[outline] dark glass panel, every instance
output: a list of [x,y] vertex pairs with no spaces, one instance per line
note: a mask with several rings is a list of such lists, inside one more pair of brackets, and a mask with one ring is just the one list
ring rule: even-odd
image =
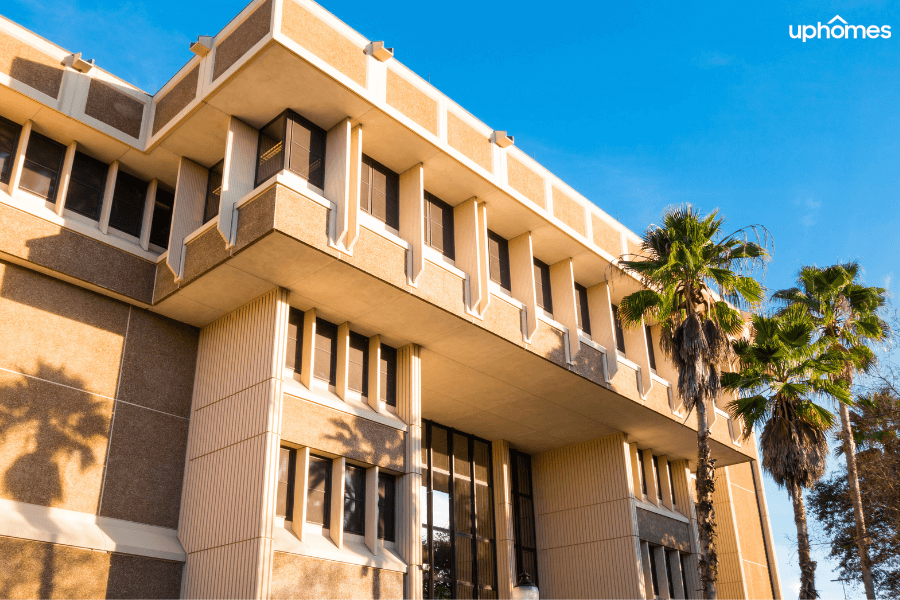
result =
[[[495,563],[495,554],[494,545],[490,540],[479,539],[476,541],[477,547],[478,575],[478,582],[479,586],[484,586],[493,587],[495,584],[494,576],[496,572]],[[480,589],[479,596],[483,595]]]
[[99,220],[109,167],[101,161],[80,152],[76,152],[73,162],[72,171],[66,196],[65,208],[79,214],[94,220]]
[[379,503],[378,537],[387,541],[395,541],[396,496],[396,482],[394,476],[387,474],[379,473],[379,487],[378,491]]
[[278,482],[276,506],[276,515],[284,517],[289,520],[292,518],[292,497],[294,461],[294,457],[295,453],[291,449],[282,447],[279,452]]
[[397,407],[396,382],[397,360],[397,353],[396,349],[382,344],[381,348],[380,373],[380,380],[381,398],[388,406]]
[[471,487],[471,482],[460,478],[456,478],[454,489],[454,505],[455,513],[454,526],[458,532],[470,532],[472,524]]
[[535,258],[533,263],[534,267],[534,274],[536,297],[537,304],[546,312],[552,314],[553,310],[550,283],[549,266],[541,261]]
[[174,201],[174,193],[160,187],[157,187],[154,206],[154,210],[151,224],[150,241],[151,243],[163,248],[168,247]]
[[476,532],[478,536],[488,538],[494,538],[494,527],[492,505],[493,507],[492,489],[486,485],[477,484],[475,489],[476,491]]
[[353,465],[346,465],[345,469],[344,484],[344,518],[343,527],[345,532],[361,535],[365,535],[365,494],[366,472],[363,468]]
[[444,471],[449,471],[448,440],[448,433],[446,429],[436,426],[432,426],[431,430],[432,440],[431,439],[433,465],[435,469],[440,469]]
[[255,183],[256,187],[284,169],[284,142],[286,118],[286,114],[282,114],[270,123],[259,132],[259,142],[257,158],[257,169]]
[[[457,535],[456,540],[456,578],[460,588],[465,587],[461,583],[475,584],[473,546],[473,541],[471,537],[462,535]],[[464,597],[461,588],[460,590],[460,597]]]
[[647,495],[647,486],[645,469],[644,458],[643,452],[638,448],[637,453],[639,465],[639,475],[641,482],[641,488],[643,495]]
[[509,292],[511,288],[510,263],[508,241],[501,236],[491,231],[488,231],[488,239],[489,271],[491,280],[498,284],[504,289]]
[[460,476],[466,478],[471,478],[471,470],[469,450],[469,439],[465,436],[454,434],[453,439],[454,469],[455,476]]
[[612,304],[613,317],[616,336],[616,347],[618,351],[625,353],[624,331],[620,322],[618,312],[618,306]]
[[124,172],[120,168],[117,174],[109,220],[109,226],[123,232],[136,237],[140,236],[146,197],[147,183],[134,176]]
[[649,325],[645,325],[645,333],[648,350],[649,365],[651,369],[656,370],[657,366],[656,365],[655,352],[652,334],[651,329]]
[[203,223],[206,223],[218,215],[220,207],[223,179],[224,160],[218,163],[211,168],[208,175],[208,181]]
[[316,378],[326,381],[331,385],[335,385],[336,377],[337,329],[337,326],[321,319],[317,319],[316,324],[315,345],[314,366],[313,373]]
[[591,330],[590,317],[588,308],[587,289],[579,284],[575,283],[575,293],[577,308],[577,313],[578,327],[582,329],[587,335],[591,335]]
[[659,585],[656,561],[655,554],[655,549],[652,545],[649,549],[649,557],[651,573],[652,587],[653,592],[656,597],[660,596],[659,595]]
[[290,113],[290,152],[288,168],[295,173],[321,189],[324,185],[325,131],[295,113]]
[[425,242],[452,260],[455,259],[453,210],[451,206],[426,191],[425,196]]
[[55,202],[55,198],[66,150],[65,146],[33,131],[29,137],[24,163],[19,182],[21,188],[40,196],[51,202]]
[[357,333],[351,332],[349,342],[348,373],[348,387],[352,390],[359,392],[366,397],[368,393],[368,357],[369,339]]
[[21,126],[0,116],[0,182],[4,183],[8,183],[11,172],[12,163],[17,149]]
[[296,308],[290,308],[289,314],[286,355],[285,366],[297,372],[301,371],[302,357],[302,349],[304,318],[304,313]]
[[332,461],[333,460],[315,456],[310,456],[308,479],[307,514],[306,518],[307,522],[329,527]]

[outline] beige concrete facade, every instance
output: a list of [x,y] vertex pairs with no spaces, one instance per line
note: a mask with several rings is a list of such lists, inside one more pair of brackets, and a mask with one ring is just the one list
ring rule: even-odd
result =
[[[636,249],[638,237],[390,55],[310,0],[254,0],[217,35],[197,40],[194,57],[153,97],[5,19],[0,24],[0,126],[15,134],[7,169],[0,169],[0,454],[0,546],[17,562],[0,577],[0,595],[7,597],[364,598],[515,597],[519,574],[527,563],[543,597],[692,598],[698,595],[696,518],[692,493],[697,421],[685,412],[672,384],[677,375],[651,336],[657,367],[652,369],[644,330],[627,331],[618,350],[613,307],[640,285],[626,275],[609,282],[618,256]],[[720,408],[711,406],[712,449],[720,469],[716,500],[722,549],[720,590],[734,598],[779,598],[781,593],[755,447]],[[296,151],[287,137],[264,149],[260,132],[288,109],[292,123],[322,140],[308,151],[306,170],[285,161],[263,177],[261,164]],[[26,156],[41,135],[58,144],[59,164],[46,193],[37,192]],[[396,176],[396,224],[365,204],[375,185],[371,160]],[[78,203],[79,154],[100,161],[105,183],[94,213]],[[448,206],[453,253],[434,243],[427,194]],[[505,290],[492,271],[488,232],[508,240],[511,285]],[[139,218],[122,221],[119,185],[143,189]],[[578,286],[585,288],[590,328],[580,323]],[[547,282],[534,276],[537,263],[550,270]]]

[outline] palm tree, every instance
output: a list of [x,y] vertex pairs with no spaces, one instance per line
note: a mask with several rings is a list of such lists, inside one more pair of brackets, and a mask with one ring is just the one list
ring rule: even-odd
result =
[[840,356],[828,348],[827,341],[814,339],[816,326],[809,314],[799,306],[772,317],[754,316],[752,323],[754,340],[741,339],[733,342],[733,350],[739,362],[739,372],[722,373],[723,385],[739,394],[739,398],[729,403],[728,410],[734,419],[744,418],[744,438],[748,439],[759,425],[764,426],[759,439],[763,467],[780,487],[786,487],[793,502],[801,575],[800,600],[818,598],[815,586],[815,563],[811,558],[803,488],[811,488],[824,475],[828,453],[827,432],[835,422],[834,415],[814,400],[820,397],[833,397],[845,402],[851,401],[847,386],[832,376],[841,370]]
[[663,214],[663,227],[651,226],[643,233],[640,254],[632,260],[620,260],[620,264],[626,271],[636,275],[647,288],[626,296],[619,305],[618,314],[623,327],[640,326],[644,318],[653,319],[661,325],[660,345],[664,353],[672,359],[679,373],[677,388],[689,411],[697,410],[698,418],[697,512],[701,554],[700,567],[704,598],[715,599],[718,561],[715,540],[715,517],[713,503],[715,461],[711,457],[706,402],[715,402],[721,392],[720,370],[730,354],[729,337],[740,335],[744,327],[742,315],[735,307],[751,307],[763,299],[763,287],[747,273],[764,264],[769,255],[765,244],[748,240],[748,235],[757,231],[756,227],[745,228],[726,235],[722,231],[724,220],[718,216],[718,211],[702,217],[691,205],[667,209]]
[[[885,304],[885,288],[867,287],[859,282],[860,268],[856,261],[823,268],[812,266],[803,267],[798,274],[797,287],[776,292],[772,297],[788,306],[802,306],[809,312],[821,338],[828,338],[829,348],[842,357],[842,367],[836,378],[850,387],[857,372],[868,372],[875,362],[869,343],[883,340],[888,332],[888,325],[876,314]],[[866,544],[866,530],[856,464],[856,451],[848,407],[841,402],[840,409],[842,429],[841,433],[843,452],[846,458],[849,488],[854,510],[856,530],[856,541],[867,598],[875,600],[875,593],[871,570],[871,562]]]

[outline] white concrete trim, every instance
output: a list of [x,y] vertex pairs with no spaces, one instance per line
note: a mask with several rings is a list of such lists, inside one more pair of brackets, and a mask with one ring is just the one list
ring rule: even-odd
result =
[[330,536],[329,530],[305,524],[302,542],[292,530],[292,523],[277,517],[274,526],[274,540],[273,547],[275,551],[335,562],[365,566],[391,571],[406,573],[408,568],[395,549],[379,540],[380,549],[377,555],[373,554],[360,536],[345,533],[342,546],[338,548]]
[[447,271],[463,280],[467,279],[467,274],[456,266],[454,261],[443,255],[438,251],[427,245],[423,245],[423,251],[425,260],[434,265],[444,269]]
[[410,250],[410,243],[399,236],[399,231],[390,227],[385,223],[363,211],[359,211],[359,225],[376,234],[384,238],[405,250]]
[[521,310],[525,310],[525,304],[509,295],[501,286],[490,280],[489,285],[489,290],[491,295]]
[[0,498],[0,535],[41,542],[45,542],[108,552],[114,552],[181,562],[186,561],[186,555],[178,539],[176,530],[153,526],[59,508],[46,507]]

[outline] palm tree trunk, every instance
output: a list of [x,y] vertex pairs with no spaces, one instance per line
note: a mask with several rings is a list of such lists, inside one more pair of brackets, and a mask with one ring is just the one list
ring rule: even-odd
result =
[[797,529],[797,537],[799,561],[801,572],[801,583],[799,600],[812,600],[819,597],[814,584],[816,563],[811,558],[806,513],[802,489],[798,483],[792,481],[790,489],[793,503],[795,521]]
[[847,472],[851,499],[854,510],[856,533],[856,542],[860,557],[860,563],[867,599],[875,600],[875,594],[871,571],[871,563],[867,546],[867,536],[857,472],[855,442],[852,435],[849,412],[846,404],[840,402],[840,411],[842,427],[843,448],[847,464]]
[[716,584],[718,561],[715,534],[715,515],[713,503],[714,481],[714,461],[711,457],[711,451],[709,443],[709,426],[707,417],[706,406],[702,401],[696,401],[695,405],[698,416],[698,462],[696,483],[697,487],[697,514],[701,557],[700,558],[700,574],[704,600],[713,600],[717,598]]

